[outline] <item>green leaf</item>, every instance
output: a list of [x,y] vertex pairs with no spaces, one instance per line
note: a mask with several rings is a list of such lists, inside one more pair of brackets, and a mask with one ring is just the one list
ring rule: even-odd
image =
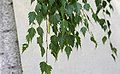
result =
[[86,3],[85,2],[84,9],[88,11],[89,11],[90,7],[90,4]]
[[66,39],[67,44],[68,44],[73,47],[74,47],[74,43],[75,39],[74,35],[68,35],[67,34]]
[[43,42],[43,38],[40,36],[38,37],[37,38],[37,42],[41,48]]
[[42,73],[42,74],[46,73],[44,74],[51,74],[52,67],[46,63],[45,62],[41,62],[40,65],[40,66]]
[[37,14],[36,19],[39,25],[40,25],[42,21],[44,18],[43,14],[41,12]]
[[90,39],[91,41],[95,43],[95,47],[97,48],[97,43],[94,37],[92,36]]
[[110,12],[107,10],[106,9],[106,14],[110,16],[111,16]]
[[37,29],[38,34],[42,37],[43,37],[43,33],[44,33],[42,28],[39,26]]
[[116,60],[116,56],[115,58],[114,54],[111,54],[111,55],[114,60],[115,62]]
[[34,1],[36,0],[31,0],[31,5]]
[[42,13],[45,17],[47,14],[48,9],[47,4],[46,6],[43,2],[42,4],[42,8],[41,6]]
[[49,0],[50,7],[51,6],[54,4],[55,0]]
[[60,50],[58,43],[57,44],[53,44],[52,41],[49,46],[51,50],[51,53],[55,58],[57,61],[58,54]]
[[80,14],[80,10],[82,9],[82,5],[79,3],[77,2],[73,4],[75,9],[75,12],[78,14]]
[[108,32],[108,38],[110,38],[112,32],[111,31],[110,29]]
[[107,37],[105,35],[102,39],[103,44],[105,44],[105,43],[107,39]]
[[80,31],[81,31],[85,38],[86,31],[87,31],[86,27],[82,27]]
[[117,56],[117,49],[114,47],[111,49],[116,56]]
[[109,21],[109,20],[107,20],[107,24],[109,28],[109,30],[111,25]]
[[36,17],[36,13],[34,12],[30,12],[28,15],[29,20],[29,24],[30,26],[32,22],[33,24]]
[[87,0],[82,0],[83,3],[87,3]]
[[29,39],[31,42],[36,33],[35,29],[32,27],[28,29],[29,35],[29,36],[30,39]]
[[102,5],[104,9],[107,5],[107,2],[105,1],[103,1]]
[[22,53],[28,48],[28,44],[23,44],[22,47]]
[[67,5],[66,8],[66,12],[71,19],[72,17],[72,15],[74,10],[74,6],[72,5]]
[[100,5],[102,0],[95,0],[95,3],[97,7]]
[[92,16],[92,18],[96,21],[94,22],[98,21],[99,18],[98,18],[97,14],[93,13]]
[[58,14],[53,14],[55,15],[51,15],[49,20],[51,21],[48,21],[52,24],[56,25],[60,20],[60,15]]
[[70,46],[66,46],[65,51],[67,55],[68,58],[68,60],[71,53],[72,49]]
[[60,28],[61,28],[62,35],[66,32],[68,25],[68,21],[67,21],[63,19],[60,24]]
[[112,1],[110,0],[106,0],[110,3]]
[[41,46],[41,56],[43,57],[45,53],[45,51],[44,47]]
[[35,6],[35,10],[39,15],[39,13],[41,9],[41,4],[37,3],[36,8]]
[[84,25],[88,28],[89,28],[89,24],[87,19],[84,19]]

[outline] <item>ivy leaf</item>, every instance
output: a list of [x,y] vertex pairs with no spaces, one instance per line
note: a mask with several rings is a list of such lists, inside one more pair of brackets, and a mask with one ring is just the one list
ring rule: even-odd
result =
[[95,47],[97,48],[97,43],[94,37],[92,36],[90,39],[91,41],[95,43]]
[[34,12],[30,12],[28,15],[29,20],[29,24],[30,26],[32,22],[33,24],[36,17],[36,13]]
[[85,38],[86,31],[87,31],[86,27],[82,27],[80,31],[81,31]]
[[32,40],[36,33],[35,29],[32,27],[28,29],[30,41],[32,41]]
[[51,74],[52,67],[46,63],[45,62],[41,62],[40,65],[40,66],[42,73],[42,74],[46,73],[44,74]]
[[86,3],[85,2],[84,9],[88,11],[89,11],[90,7],[90,4]]
[[103,44],[105,44],[105,43],[107,39],[107,37],[105,35],[102,39]]
[[72,49],[70,46],[66,46],[65,51],[67,55],[68,58],[68,60],[71,53]]
[[42,37],[43,37],[43,33],[44,33],[42,28],[39,26],[37,29],[38,34]]
[[28,48],[28,44],[23,44],[22,47],[22,53]]

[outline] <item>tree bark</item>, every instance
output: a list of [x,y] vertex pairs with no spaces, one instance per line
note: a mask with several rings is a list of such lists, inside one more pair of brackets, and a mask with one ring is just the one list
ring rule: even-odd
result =
[[12,0],[0,0],[0,59],[1,57],[0,61],[1,59],[0,64],[1,64],[0,67],[0,74],[22,74],[22,70],[21,61],[19,49],[18,42],[17,33],[15,19],[14,15],[13,4]]

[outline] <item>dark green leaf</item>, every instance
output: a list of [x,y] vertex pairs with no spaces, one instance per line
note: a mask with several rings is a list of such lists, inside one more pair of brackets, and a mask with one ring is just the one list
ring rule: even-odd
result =
[[110,38],[112,32],[111,31],[110,29],[108,32],[108,38]]
[[106,7],[107,3],[106,1],[103,1],[102,5],[104,9]]
[[30,26],[32,22],[33,24],[36,17],[36,13],[34,12],[30,12],[28,15],[29,20],[29,24]]
[[84,36],[85,36],[86,31],[87,31],[86,27],[82,27],[80,31],[81,31]]
[[97,48],[97,43],[94,37],[92,36],[90,39],[91,41],[95,43],[95,47]]
[[23,44],[22,47],[22,53],[28,48],[28,44]]
[[31,5],[34,1],[36,0],[31,0]]
[[103,44],[105,44],[105,43],[107,39],[107,37],[105,35],[102,39]]
[[39,26],[37,29],[38,34],[42,37],[43,37],[43,29]]
[[99,18],[98,18],[97,14],[93,13],[92,16],[92,18],[96,21],[94,22],[98,21]]
[[32,41],[32,40],[36,33],[35,29],[32,27],[28,29],[30,41]]
[[65,51],[67,55],[68,58],[68,60],[71,53],[72,49],[70,46],[66,46]]
[[44,74],[51,74],[52,67],[46,63],[45,62],[41,62],[40,65],[40,66],[42,73],[42,74],[46,73]]
[[90,4],[86,3],[85,2],[84,9],[88,11],[89,11],[90,7]]
[[43,17],[42,13],[38,13],[36,17],[36,19],[39,25],[40,25],[43,19],[44,19],[44,15]]
[[114,60],[115,62],[116,60],[116,59],[114,55],[115,54],[111,54],[111,55]]

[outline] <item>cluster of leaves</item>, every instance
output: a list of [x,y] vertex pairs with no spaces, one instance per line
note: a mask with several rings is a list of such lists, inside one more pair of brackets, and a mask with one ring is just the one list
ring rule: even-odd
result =
[[[90,24],[93,24],[91,23],[91,19],[93,20],[101,26],[101,29],[108,35],[103,36],[102,41],[104,45],[108,38],[109,39],[110,39],[111,33],[110,25],[111,26],[110,22],[105,16],[111,16],[111,10],[113,10],[113,8],[111,4],[111,0],[94,0],[94,2],[96,5],[97,10],[93,10],[93,8],[88,1],[89,0],[79,0],[81,1],[76,0],[31,0],[31,4],[32,3],[35,1],[37,2],[36,6],[35,7],[35,11],[30,12],[28,18],[29,18],[29,22],[30,28],[28,29],[28,33],[26,37],[27,43],[23,44],[23,53],[29,45],[36,33],[38,35],[37,39],[37,43],[38,43],[41,49],[41,53],[42,57],[44,56],[45,52],[45,50],[42,44],[43,44],[43,30],[41,27],[41,22],[44,20],[48,20],[50,24],[49,25],[52,29],[54,33],[50,38],[51,41],[49,45],[49,50],[50,48],[51,53],[55,58],[57,60],[58,55],[60,51],[65,51],[67,55],[68,59],[72,51],[73,46],[74,47],[78,48],[81,47],[81,38],[80,33],[82,33],[85,38],[86,32],[87,32],[91,35],[90,39],[95,45],[96,48],[97,46],[97,42],[92,32],[90,32],[89,27]],[[51,72],[52,67],[45,62],[41,62],[40,65],[40,66],[42,73],[50,74]],[[112,57],[115,59],[115,55],[117,55],[117,49],[114,47],[113,46],[111,42],[110,41],[110,46],[112,51],[113,51]],[[33,26],[35,23],[36,20],[38,22],[36,23],[40,26],[39,27],[35,29]],[[104,15],[104,18],[98,15],[102,13]],[[80,27],[80,31],[76,30],[76,27]],[[93,14],[91,15],[89,15],[85,12],[89,12]],[[47,19],[45,18],[49,17],[49,19]],[[92,16],[92,18],[89,17]]]

